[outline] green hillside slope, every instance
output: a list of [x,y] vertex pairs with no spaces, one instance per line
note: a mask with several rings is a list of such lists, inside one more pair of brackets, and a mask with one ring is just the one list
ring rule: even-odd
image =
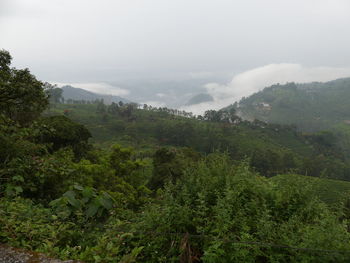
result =
[[274,85],[252,95],[229,107],[234,108],[243,119],[252,120],[256,119],[270,123],[276,123],[288,125],[295,125],[299,131],[306,132],[317,132],[325,130],[331,132],[337,139],[337,147],[342,151],[345,156],[350,156],[350,103],[350,78],[340,79],[324,83],[315,83],[299,84],[291,83],[284,85]]
[[350,191],[350,182],[330,179],[298,175],[290,174],[283,175],[278,175],[271,178],[269,180],[275,183],[279,187],[288,184],[297,185],[301,187],[305,185],[309,185],[309,190],[312,195],[316,196],[326,203],[331,206],[338,204],[342,201],[349,195]]
[[161,146],[188,147],[204,154],[210,153],[217,150],[222,151],[227,151],[233,159],[238,160],[248,159],[253,167],[264,176],[272,176],[279,173],[293,171],[302,174],[317,176],[324,174],[329,177],[347,179],[350,173],[350,166],[336,145],[337,141],[330,140],[328,134],[315,135],[313,134],[303,135],[297,132],[293,127],[274,124],[268,124],[257,121],[253,122],[243,121],[238,118],[234,123],[219,121],[209,121],[193,118],[190,114],[164,108],[151,108],[139,109],[130,104],[119,106],[115,104],[108,106],[101,104],[58,104],[45,114],[48,115],[65,115],[73,120],[84,124],[90,131],[93,137],[92,142],[99,146],[106,147],[116,143],[126,146],[131,146],[144,151],[151,151]]
[[291,83],[284,85],[274,85],[254,94],[247,98],[242,99],[239,103],[235,105],[241,116],[246,119],[257,119],[273,123],[290,124],[294,124],[304,131],[316,131],[326,129],[336,124],[343,123],[348,125],[350,122],[350,78],[331,81],[324,83],[317,83],[299,84]]

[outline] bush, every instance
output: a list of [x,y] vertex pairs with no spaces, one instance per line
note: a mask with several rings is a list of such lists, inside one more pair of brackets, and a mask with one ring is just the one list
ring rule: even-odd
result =
[[[324,204],[310,195],[307,187],[301,187],[293,184],[278,188],[267,179],[256,174],[250,170],[245,162],[235,167],[231,165],[227,156],[215,154],[200,162],[196,167],[184,171],[183,180],[168,184],[160,195],[158,203],[150,205],[140,219],[137,231],[141,232],[139,245],[144,246],[142,253],[143,262],[176,262],[183,256],[193,259],[199,258],[204,262],[315,262],[320,261],[324,262],[345,261],[350,260],[350,255],[341,253],[322,253],[311,249],[338,250],[349,250],[350,236],[346,229],[345,224],[339,223],[337,216],[331,213]],[[282,246],[309,248],[310,251],[297,250],[285,248]],[[265,243],[281,245],[281,247],[270,246]]]

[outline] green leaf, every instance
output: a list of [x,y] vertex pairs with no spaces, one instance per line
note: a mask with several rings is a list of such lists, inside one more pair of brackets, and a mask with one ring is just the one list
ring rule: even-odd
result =
[[82,192],[83,197],[86,198],[84,197],[90,198],[94,196],[94,192],[92,188],[88,187],[85,187]]
[[85,190],[84,189],[82,186],[78,185],[74,185],[74,189],[81,191]]
[[14,187],[14,189],[16,193],[17,194],[23,192],[23,190],[21,186],[18,186]]
[[99,205],[95,203],[90,203],[92,204],[89,204],[88,208],[85,212],[86,216],[89,217],[93,217],[97,212],[99,208]]
[[61,203],[61,200],[63,199],[59,198],[57,199],[56,199],[50,202],[49,205],[54,207],[55,206],[56,206]]
[[18,175],[14,176],[11,178],[15,181],[24,182],[24,178],[22,176]]
[[71,190],[70,190],[66,192],[62,195],[68,198],[75,198],[75,192]]
[[68,201],[72,206],[76,208],[80,208],[81,206],[81,202],[75,198],[75,192],[70,190],[71,191],[67,191],[63,196],[67,197]]
[[101,261],[101,257],[97,255],[94,255],[93,257],[95,261],[96,262],[100,262]]
[[85,204],[90,200],[88,197],[84,197],[80,200]]
[[80,201],[74,198],[68,198],[68,202],[74,207],[76,208],[80,208],[81,207],[81,203],[79,202]]
[[101,197],[100,196],[98,200],[99,202],[104,208],[108,210],[112,208],[113,206],[113,201],[109,197],[105,195],[106,196]]

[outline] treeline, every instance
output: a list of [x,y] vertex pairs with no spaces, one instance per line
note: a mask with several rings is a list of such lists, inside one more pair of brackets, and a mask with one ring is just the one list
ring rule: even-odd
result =
[[284,125],[267,123],[256,120],[252,122],[245,121],[238,117],[234,110],[207,111],[203,116],[189,117],[189,115],[181,116],[174,110],[163,108],[156,108],[145,106],[141,109],[135,104],[118,104],[105,105],[101,102],[93,105],[61,105],[46,114],[64,114],[73,119],[86,125],[92,133],[96,143],[107,145],[116,142],[126,145],[132,145],[137,148],[153,148],[161,146],[189,147],[203,154],[208,154],[216,150],[225,151],[235,160],[250,159],[250,165],[263,175],[268,176],[289,172],[318,177],[322,176],[346,180],[350,180],[350,164],[341,148],[339,148],[337,138],[330,132],[310,134],[304,134],[297,131],[295,125]]
[[47,92],[49,95],[50,101],[52,105],[59,104],[93,104],[97,105],[97,112],[102,113],[109,113],[114,114],[121,113],[126,111],[129,112],[136,109],[142,109],[148,111],[168,114],[172,115],[201,120],[211,121],[216,122],[227,122],[232,123],[242,121],[236,114],[236,110],[232,108],[228,110],[209,110],[205,112],[203,116],[201,115],[195,115],[191,112],[187,112],[183,110],[167,108],[168,107],[155,107],[151,105],[143,104],[143,105],[135,103],[125,103],[121,101],[117,103],[113,102],[109,105],[104,104],[104,99],[84,100],[64,99],[63,94],[63,90],[56,86],[52,86],[47,83]]

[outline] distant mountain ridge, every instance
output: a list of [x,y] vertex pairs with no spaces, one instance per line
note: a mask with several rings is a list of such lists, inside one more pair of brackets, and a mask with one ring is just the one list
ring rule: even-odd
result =
[[110,104],[113,102],[117,103],[121,100],[124,104],[125,103],[131,102],[130,101],[126,99],[119,96],[103,94],[100,94],[85,90],[86,89],[76,88],[69,85],[65,85],[67,86],[63,86],[60,88],[64,91],[62,95],[66,101],[70,99],[73,100],[77,100],[94,101],[98,99],[99,100],[103,99],[105,104]]
[[199,94],[198,94],[192,97],[185,105],[193,105],[201,103],[206,102],[214,101],[214,98],[210,95],[206,93],[201,93]]
[[250,120],[256,119],[267,122],[285,124],[294,124],[303,131],[310,131],[327,130],[334,125],[345,124],[350,125],[350,78],[344,78],[322,83],[320,82],[306,83],[302,84],[290,83],[283,85],[278,84],[274,85],[243,99],[238,103],[232,104],[229,108],[234,107],[240,116],[245,119]]

